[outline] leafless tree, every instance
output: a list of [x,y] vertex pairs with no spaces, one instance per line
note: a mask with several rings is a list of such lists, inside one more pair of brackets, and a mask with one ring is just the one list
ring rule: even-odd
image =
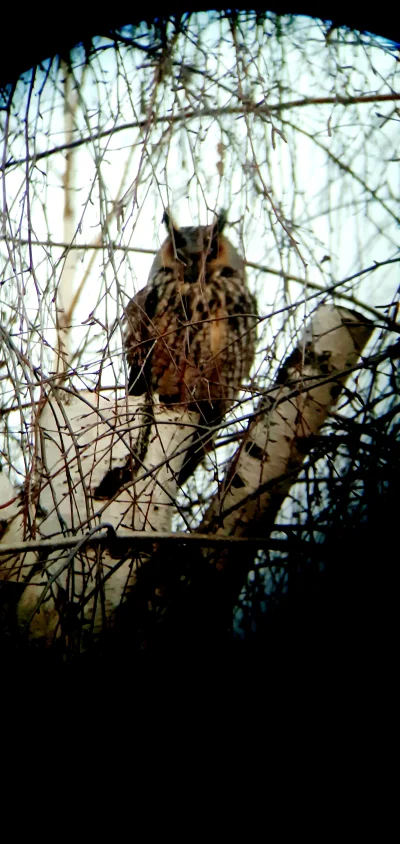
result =
[[[67,59],[49,58],[2,92],[1,364],[2,578],[8,589],[4,624],[10,640],[53,649],[67,658],[92,648],[109,647],[117,627],[136,649],[179,648],[185,640],[202,642],[247,634],[256,628],[255,605],[268,617],[270,606],[287,594],[294,577],[325,567],[326,538],[334,536],[337,555],[339,530],[368,522],[373,504],[390,499],[398,458],[398,171],[399,95],[396,91],[397,49],[385,39],[304,19],[256,13],[199,12],[119,30],[113,40],[94,35],[90,47],[76,46]],[[127,303],[146,281],[151,262],[165,235],[161,221],[167,207],[181,226],[210,223],[216,210],[227,209],[229,237],[245,259],[249,284],[258,301],[257,352],[251,377],[219,429],[213,449],[181,490],[176,479],[198,417],[181,407],[165,408],[156,397],[129,397],[120,323]]]

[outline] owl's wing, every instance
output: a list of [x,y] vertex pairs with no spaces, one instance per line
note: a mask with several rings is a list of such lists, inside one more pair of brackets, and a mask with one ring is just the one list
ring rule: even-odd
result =
[[[200,415],[199,429],[195,434],[189,447],[179,474],[179,483],[183,485],[210,451],[218,434],[217,428],[223,417],[232,406],[239,391],[248,377],[254,360],[256,342],[257,314],[257,303],[247,287],[243,270],[234,271],[228,267],[222,272],[226,320],[216,320],[212,326],[213,340],[218,350],[213,363],[206,371],[209,382],[210,401],[205,400],[204,393],[197,404]],[[221,281],[219,291],[216,287],[213,296],[221,295]]]
[[151,371],[150,362],[154,341],[150,335],[149,326],[157,305],[156,290],[147,286],[135,295],[126,308],[125,315],[124,345],[128,365],[130,369],[128,386],[129,394],[137,396],[142,395],[151,389]]

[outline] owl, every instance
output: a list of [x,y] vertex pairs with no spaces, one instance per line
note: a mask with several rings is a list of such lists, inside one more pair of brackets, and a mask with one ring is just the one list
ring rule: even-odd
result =
[[215,432],[206,430],[217,426],[234,403],[243,381],[248,378],[254,355],[257,317],[256,304],[247,286],[243,260],[223,233],[226,218],[222,211],[209,226],[177,228],[167,212],[162,217],[169,233],[154,260],[146,286],[137,293],[126,308],[124,338],[126,356],[129,368],[129,393],[136,396],[157,393],[162,404],[183,406],[200,414],[199,429],[189,447],[179,478],[180,484],[186,480],[211,447]]

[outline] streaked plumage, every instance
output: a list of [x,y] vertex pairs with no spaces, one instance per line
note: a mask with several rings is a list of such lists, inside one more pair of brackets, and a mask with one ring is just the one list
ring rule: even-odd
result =
[[[254,356],[256,316],[256,304],[247,287],[243,260],[222,232],[226,219],[222,213],[211,226],[175,228],[167,214],[163,217],[170,232],[153,262],[146,287],[139,291],[126,308],[125,346],[130,373],[129,378],[129,392],[135,396],[147,392],[158,393],[161,402],[183,404],[201,414],[200,424],[211,426],[217,424],[234,402],[241,384],[248,377]],[[197,439],[197,453],[195,442],[191,447],[180,476],[181,483],[188,477],[204,454]]]

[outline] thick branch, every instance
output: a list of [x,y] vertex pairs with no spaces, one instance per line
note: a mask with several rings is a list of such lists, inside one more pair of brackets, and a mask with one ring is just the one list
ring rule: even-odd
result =
[[[151,119],[152,125],[164,124],[168,126],[181,123],[185,125],[192,120],[199,121],[206,117],[219,119],[224,116],[241,116],[245,114],[252,114],[267,117],[274,113],[289,109],[322,104],[331,105],[339,104],[346,105],[388,101],[395,102],[400,100],[400,94],[392,93],[388,95],[371,95],[367,97],[342,97],[338,96],[319,98],[306,98],[299,100],[281,103],[256,104],[242,103],[237,106],[231,106],[197,109],[193,111],[183,111],[177,114],[153,115]],[[34,159],[35,163],[60,152],[69,151],[121,132],[134,129],[144,129],[148,127],[148,118],[142,120],[130,122],[77,139],[70,143],[55,146],[51,149],[18,159],[11,159],[0,167],[0,171],[26,163]]]
[[[169,533],[175,505],[178,474],[198,419],[197,415],[148,404],[141,398],[129,398],[113,401],[110,395],[78,394],[67,402],[64,391],[55,391],[52,399],[47,400],[38,417],[39,459],[34,476],[37,513],[41,514],[37,524],[39,536],[53,543],[67,534],[80,534],[78,546],[64,559],[62,552],[66,546],[42,545],[40,559],[31,546],[18,552],[24,539],[24,501],[16,516],[12,513],[1,542],[17,546],[3,564],[2,577],[13,581],[26,581],[27,585],[19,605],[19,620],[22,627],[29,626],[31,635],[49,643],[62,632],[62,624],[72,611],[80,617],[79,651],[83,646],[80,635],[84,627],[94,638],[113,621],[115,610],[126,597],[134,583],[137,564],[144,559],[140,550],[135,553],[127,545],[121,554],[121,546],[104,549],[90,547],[82,531],[97,532],[105,522],[113,529],[131,532],[132,537],[139,531]],[[3,494],[11,500],[10,490]],[[43,562],[37,571],[38,558]]]
[[251,424],[239,452],[233,462],[218,499],[213,502],[204,519],[200,530],[235,536],[267,535],[282,503],[297,476],[312,441],[329,416],[330,411],[337,400],[350,368],[355,364],[360,353],[371,335],[374,326],[363,317],[347,309],[324,306],[317,310],[298,347],[292,352],[279,373],[275,388],[269,395],[266,403],[262,400],[259,407],[259,413]]

